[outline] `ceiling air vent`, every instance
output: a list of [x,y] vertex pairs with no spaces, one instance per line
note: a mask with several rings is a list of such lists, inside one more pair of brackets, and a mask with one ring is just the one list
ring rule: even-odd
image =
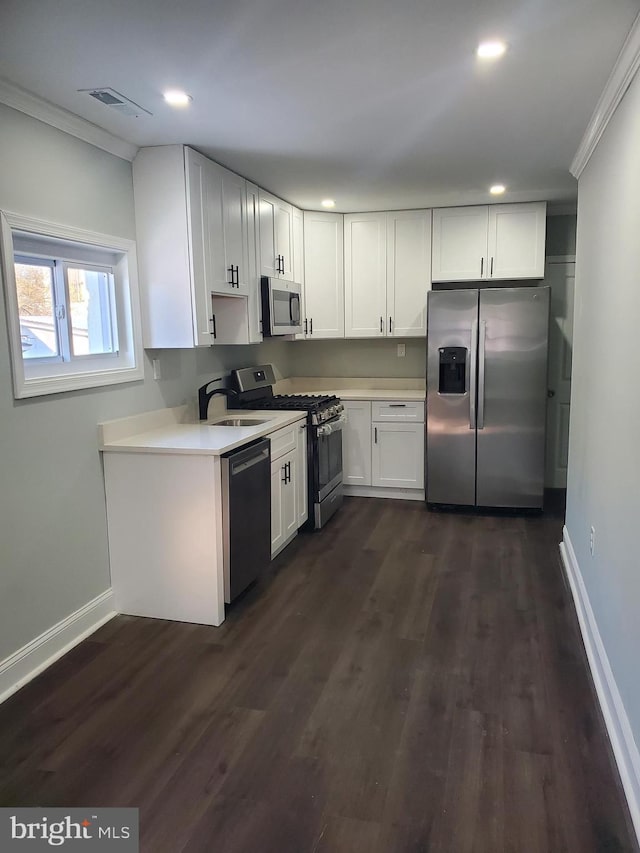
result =
[[153,115],[149,111],[141,107],[112,88],[105,87],[88,89],[77,90],[80,92],[87,93],[105,106],[112,108],[123,115],[138,117],[144,115]]

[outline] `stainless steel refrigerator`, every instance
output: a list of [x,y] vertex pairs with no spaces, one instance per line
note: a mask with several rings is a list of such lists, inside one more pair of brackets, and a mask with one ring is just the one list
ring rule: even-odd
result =
[[431,291],[428,297],[426,462],[427,503],[438,504],[514,508],[541,508],[543,503],[549,309],[550,291],[547,286],[475,290]]

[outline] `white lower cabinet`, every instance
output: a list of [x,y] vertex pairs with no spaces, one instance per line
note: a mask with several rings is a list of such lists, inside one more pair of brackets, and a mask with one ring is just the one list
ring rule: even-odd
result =
[[397,423],[379,422],[372,425],[373,440],[372,447],[372,485],[397,488],[424,489],[424,423]]
[[344,401],[343,405],[347,414],[347,422],[343,430],[343,483],[347,485],[364,486],[371,486],[372,469],[371,446],[371,420],[372,406],[371,401]]
[[299,527],[307,520],[307,493],[306,432],[304,425],[299,421],[288,427],[279,430],[271,435],[271,552],[272,559],[287,545],[296,534]]
[[419,500],[424,499],[424,403],[420,401],[351,401],[343,400],[348,420],[343,433],[343,481],[346,494],[414,499]]

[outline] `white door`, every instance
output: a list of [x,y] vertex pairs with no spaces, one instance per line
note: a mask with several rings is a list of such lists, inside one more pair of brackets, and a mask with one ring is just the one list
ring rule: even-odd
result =
[[304,255],[305,303],[304,324],[307,338],[344,338],[344,275],[343,252],[344,239],[342,214],[314,212],[304,211]]
[[259,194],[260,270],[262,276],[274,277],[278,275],[276,254],[276,198],[260,190]]
[[550,394],[547,410],[546,464],[545,484],[549,488],[566,488],[567,474],[572,353],[573,314],[575,274],[575,261],[557,260],[549,258],[546,264],[545,283],[551,287],[551,299],[549,347],[548,385]]
[[386,213],[346,214],[344,218],[345,288],[345,338],[370,337],[384,337],[386,333],[387,314],[386,305]]
[[246,230],[248,293],[247,299],[248,327],[248,343],[260,343],[263,339],[261,327],[260,263],[259,196],[258,186],[246,182]]
[[304,292],[304,223],[302,210],[292,207],[292,231],[293,241],[292,245],[293,267],[293,280],[301,284]]
[[298,425],[296,456],[296,478],[295,482],[296,494],[297,516],[297,527],[302,526],[306,521],[308,517],[308,476],[307,453],[307,434],[306,423]]
[[298,478],[298,463],[296,451],[294,450],[287,454],[279,461],[286,466],[286,478],[287,482],[282,484],[282,517],[283,539],[285,542],[294,535],[298,528],[297,482]]
[[276,258],[280,257],[279,277],[289,280],[293,280],[293,215],[291,205],[277,198],[275,200],[275,240]]
[[370,401],[342,401],[347,415],[347,422],[342,431],[343,447],[343,482],[349,485],[370,486],[372,482],[371,453],[372,434],[371,429],[371,417],[372,405]]
[[212,209],[216,195],[211,185],[210,160],[188,148],[185,151],[185,161],[187,192],[187,215],[190,240],[190,257],[193,310],[193,328],[196,345],[210,346],[215,342],[212,299],[213,293],[212,249],[211,240],[213,231],[211,221]]
[[387,214],[387,335],[398,337],[426,337],[427,292],[431,289],[431,210],[392,212]]
[[372,450],[372,486],[420,489],[424,488],[424,454],[425,424],[385,423],[372,424],[373,445]]
[[494,205],[489,208],[488,238],[488,277],[495,279],[542,278],[544,276],[546,220],[546,202],[534,203]]
[[249,290],[246,245],[246,183],[244,179],[228,170],[220,169],[222,180],[223,219],[224,233],[225,265],[225,291],[232,294],[247,295]]
[[432,281],[452,281],[479,280],[487,276],[488,206],[437,209],[433,211]]
[[285,477],[285,458],[283,457],[271,464],[271,555],[273,556],[283,544],[285,540],[284,534],[283,523],[284,510],[283,509],[283,491],[285,487],[284,481]]

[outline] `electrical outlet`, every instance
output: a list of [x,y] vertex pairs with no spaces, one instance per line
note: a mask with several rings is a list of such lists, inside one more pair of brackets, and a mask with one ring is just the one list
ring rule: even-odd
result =
[[159,380],[162,378],[161,373],[161,366],[159,357],[152,360],[153,376],[154,380]]
[[405,357],[406,353],[406,345],[404,344],[398,344],[397,347],[397,357]]
[[595,551],[595,529],[592,525],[590,528],[590,537],[589,541],[590,553],[593,558]]

